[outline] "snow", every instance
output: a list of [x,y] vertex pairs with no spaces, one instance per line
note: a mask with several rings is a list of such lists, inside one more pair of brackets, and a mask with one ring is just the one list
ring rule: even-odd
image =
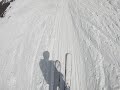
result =
[[[66,53],[70,53],[72,57],[72,62],[71,69],[72,67],[71,77],[66,77],[71,80],[70,86],[70,90],[120,90],[120,1],[118,0],[16,0],[11,2],[9,7],[6,10],[5,16],[0,19],[0,90],[49,90],[49,85],[45,79],[45,77],[40,67],[40,61],[45,59],[43,55],[44,52],[47,51],[49,52],[49,60],[54,61],[59,60],[61,65],[61,73],[63,76],[63,80],[65,77],[65,57]],[[48,71],[54,72],[52,70],[46,63],[46,67],[48,67]],[[60,86],[62,88],[62,82]],[[56,78],[50,77],[54,79]]]

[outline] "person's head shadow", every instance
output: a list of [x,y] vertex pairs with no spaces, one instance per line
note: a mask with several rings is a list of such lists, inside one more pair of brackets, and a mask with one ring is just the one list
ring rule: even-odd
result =
[[44,51],[43,54],[44,60],[49,60],[50,55],[48,51]]
[[49,60],[50,54],[48,51],[44,51],[43,54],[43,59],[41,59],[39,63],[40,69],[42,72],[44,79],[49,86],[49,90],[57,90],[58,87],[59,89],[60,90],[71,90],[67,87],[65,86],[67,86],[64,80],[63,75],[60,71],[61,67],[61,65],[60,61],[56,60],[57,61]]

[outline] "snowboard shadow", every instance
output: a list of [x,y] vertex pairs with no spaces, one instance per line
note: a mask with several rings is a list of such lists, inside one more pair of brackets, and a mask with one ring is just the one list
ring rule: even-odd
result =
[[70,90],[69,86],[68,88],[67,85],[65,82],[65,81],[63,77],[63,74],[60,72],[61,66],[60,62],[58,60],[54,61],[53,60],[49,60],[49,57],[50,55],[48,51],[44,51],[43,54],[43,56],[44,58],[40,60],[39,65],[43,75],[46,82],[49,86],[49,90]]

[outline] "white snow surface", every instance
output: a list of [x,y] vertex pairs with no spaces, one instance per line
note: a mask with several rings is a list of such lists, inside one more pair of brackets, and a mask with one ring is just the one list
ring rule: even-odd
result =
[[10,4],[10,8],[8,8],[6,14],[4,18],[0,18],[0,90],[49,90],[48,85],[45,81],[41,70],[39,64],[40,60],[43,59],[43,51],[49,51],[50,55],[49,59],[54,61],[58,59],[61,63],[61,72],[64,76],[65,53],[72,53],[72,65],[71,86],[71,90],[120,90],[120,0],[16,0]]

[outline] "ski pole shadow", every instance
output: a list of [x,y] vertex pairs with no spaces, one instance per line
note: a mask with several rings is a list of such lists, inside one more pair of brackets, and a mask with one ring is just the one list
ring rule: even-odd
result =
[[43,54],[43,59],[40,60],[39,65],[43,75],[46,82],[49,86],[49,90],[70,90],[69,86],[68,88],[67,85],[65,82],[64,77],[63,79],[63,74],[60,72],[61,66],[60,62],[58,60],[54,61],[53,60],[49,60],[49,57],[50,55],[48,51],[44,51]]

